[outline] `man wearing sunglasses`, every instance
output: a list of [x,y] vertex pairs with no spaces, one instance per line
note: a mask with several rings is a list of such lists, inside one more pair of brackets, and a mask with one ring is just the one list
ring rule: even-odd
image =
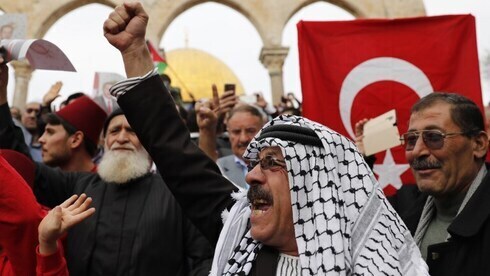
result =
[[482,113],[475,103],[461,95],[448,93],[433,93],[421,99],[412,107],[408,131],[401,138],[406,152],[406,156],[416,180],[417,187],[423,193],[415,201],[413,206],[405,212],[401,211],[401,215],[414,237],[429,266],[430,275],[486,275],[490,270],[490,263],[487,258],[490,254],[490,180],[484,161],[488,150],[488,136],[485,129]]
[[376,180],[352,142],[330,129],[301,117],[280,116],[265,125],[252,140],[242,156],[249,161],[249,170],[246,179],[250,186],[249,191],[229,195],[235,187],[221,175],[216,164],[191,142],[189,133],[179,116],[172,99],[155,70],[144,40],[148,17],[140,2],[117,6],[104,23],[104,34],[108,41],[121,52],[129,79],[116,84],[111,92],[118,100],[135,132],[152,157],[163,178],[188,216],[216,248],[210,275],[426,275],[425,264],[407,228],[386,200]]

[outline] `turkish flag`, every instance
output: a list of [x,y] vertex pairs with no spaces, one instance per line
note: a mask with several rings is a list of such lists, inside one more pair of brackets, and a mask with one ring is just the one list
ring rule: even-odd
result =
[[[463,94],[477,103],[483,111],[479,68],[476,43],[475,18],[470,15],[451,15],[445,16],[393,19],[386,19],[325,22],[299,22],[297,26],[303,99],[303,116],[321,123],[348,137],[354,138],[354,124],[364,118],[373,118],[395,108],[400,134],[407,132],[410,107],[421,97],[435,91],[453,92]],[[377,155],[374,171],[387,194],[392,194],[404,183],[414,183],[415,181],[409,169],[403,148],[399,146]]]

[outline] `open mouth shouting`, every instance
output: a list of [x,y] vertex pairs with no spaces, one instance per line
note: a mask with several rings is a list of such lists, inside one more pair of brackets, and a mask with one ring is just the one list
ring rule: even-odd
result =
[[268,201],[261,199],[257,199],[252,202],[251,203],[251,208],[253,215],[259,215],[267,211],[271,206],[271,205]]
[[251,205],[252,216],[256,217],[259,216],[264,215],[271,209],[273,205],[273,201],[272,196],[269,192],[265,191],[260,185],[252,185],[248,192],[248,198]]

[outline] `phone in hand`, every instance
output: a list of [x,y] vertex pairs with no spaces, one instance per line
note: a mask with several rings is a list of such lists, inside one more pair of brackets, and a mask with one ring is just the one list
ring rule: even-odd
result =
[[235,95],[235,91],[236,87],[235,84],[231,84],[227,83],[228,84],[224,84],[224,91],[233,91]]

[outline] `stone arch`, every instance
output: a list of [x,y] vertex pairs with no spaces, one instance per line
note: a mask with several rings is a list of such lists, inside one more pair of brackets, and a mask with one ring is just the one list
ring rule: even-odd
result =
[[[170,24],[177,16],[193,6],[212,1],[226,6],[236,11],[249,20],[257,31],[263,43],[260,59],[269,72],[271,79],[273,98],[276,102],[283,93],[282,82],[282,67],[284,59],[288,52],[288,48],[281,46],[284,28],[291,17],[302,8],[320,0],[297,0],[293,1],[275,0],[249,1],[233,0],[142,0],[151,19],[147,30],[148,38],[158,42]],[[62,1],[42,0],[0,0],[0,6],[6,13],[23,13],[27,14],[29,24],[27,32],[28,36],[35,38],[42,38],[49,28],[61,17],[79,7],[90,4],[96,3],[114,7],[124,0],[66,0]],[[423,0],[388,1],[382,0],[323,0],[346,10],[351,13],[357,18],[390,18],[426,15]],[[26,87],[17,88],[16,84],[16,93],[27,94]],[[30,75],[18,77],[27,83]]]
[[[355,12],[348,8],[335,5],[328,1],[316,0],[318,1],[313,1],[305,2],[304,5],[297,6],[295,12],[289,17],[287,22],[284,26],[282,33],[282,44],[289,48],[288,54],[284,61],[283,76],[284,80],[284,92],[289,92],[296,91],[298,98],[302,99],[302,95],[298,93],[301,89],[301,84],[299,70],[299,56],[297,36],[297,27],[298,19],[303,20],[351,20],[356,18]],[[316,15],[310,15],[314,11]]]
[[252,25],[258,33],[264,44],[264,40],[266,31],[262,26],[259,19],[255,16],[251,10],[243,5],[241,1],[233,0],[221,0],[217,1],[203,0],[191,0],[187,1],[183,0],[172,7],[168,7],[168,3],[161,1],[157,2],[157,6],[153,7],[150,14],[150,18],[165,18],[155,24],[155,20],[149,22],[150,34],[152,40],[159,41],[163,36],[171,23],[180,15],[191,8],[209,2],[214,2],[225,6],[234,10],[245,17]]
[[41,19],[38,26],[40,27],[36,30],[34,30],[33,37],[36,38],[42,38],[53,25],[62,17],[66,15],[72,11],[78,8],[92,4],[100,4],[105,5],[111,7],[115,7],[117,4],[112,1],[108,0],[82,1],[73,0],[63,4],[57,7],[49,13],[48,13],[46,17]]
[[331,4],[340,8],[346,11],[351,14],[356,18],[360,18],[365,17],[365,16],[360,9],[359,6],[353,6],[349,1],[339,0],[309,0],[298,3],[298,5],[292,8],[283,27],[284,28],[291,18],[298,12],[302,9],[312,4],[319,2],[325,2]]

